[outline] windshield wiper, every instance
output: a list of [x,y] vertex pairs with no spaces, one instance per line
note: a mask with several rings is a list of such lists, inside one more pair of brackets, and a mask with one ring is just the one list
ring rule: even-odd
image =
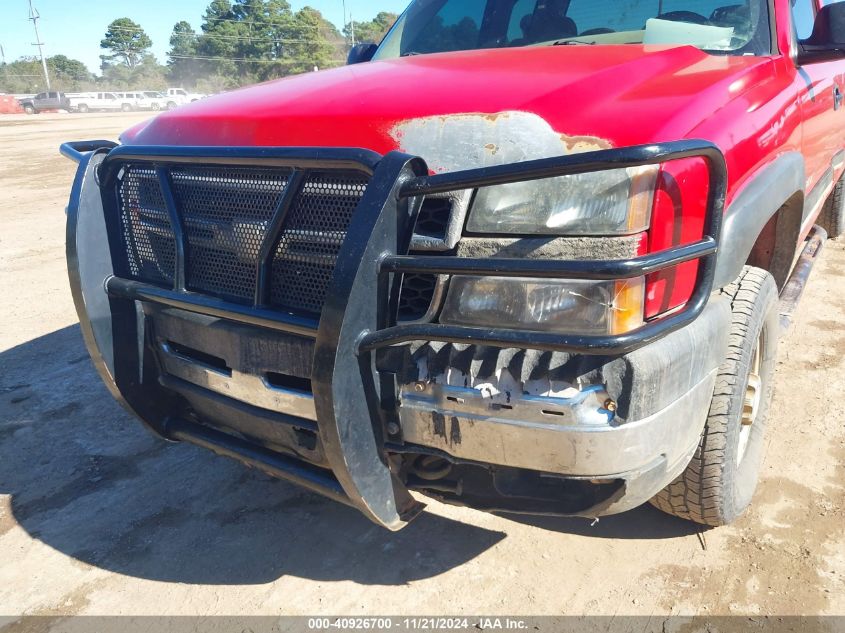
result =
[[597,43],[594,41],[591,42],[579,40],[566,39],[568,40],[559,40],[552,43],[552,46],[577,45],[594,45]]

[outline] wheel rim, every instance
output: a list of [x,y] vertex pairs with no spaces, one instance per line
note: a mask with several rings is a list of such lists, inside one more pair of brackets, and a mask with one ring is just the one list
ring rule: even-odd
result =
[[753,426],[757,420],[763,396],[763,382],[761,374],[763,341],[761,334],[754,351],[750,371],[744,397],[739,438],[739,443],[737,455],[737,465],[741,464],[747,454]]

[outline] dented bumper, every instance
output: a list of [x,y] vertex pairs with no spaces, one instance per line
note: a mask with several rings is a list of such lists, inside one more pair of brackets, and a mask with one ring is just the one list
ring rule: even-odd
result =
[[[399,530],[422,509],[409,491],[415,489],[480,508],[593,516],[639,504],[685,465],[701,429],[721,345],[712,345],[724,306],[710,300],[725,188],[725,162],[716,147],[700,141],[599,152],[432,177],[421,159],[394,153],[383,158],[365,150],[121,147],[95,142],[67,145],[62,150],[80,163],[68,210],[67,250],[72,291],[89,352],[111,393],[158,434],[171,439],[194,442],[354,506],[379,525]],[[630,260],[593,261],[503,260],[409,255],[411,236],[422,197],[445,192],[606,169],[655,163],[692,156],[704,156],[712,170],[707,234],[698,242]],[[413,273],[585,279],[628,279],[697,259],[701,261],[698,285],[687,307],[622,336],[584,336],[396,322],[398,276]],[[176,164],[195,164],[281,167],[291,172],[273,219],[261,228],[255,299],[250,306],[193,292],[186,283],[190,251],[169,171]],[[320,318],[312,319],[271,309],[264,302],[272,273],[269,257],[304,174],[338,168],[357,170],[372,177],[343,240]],[[409,348],[420,342],[481,350],[533,350],[593,364],[588,383],[567,379],[565,388],[553,384],[555,372],[547,374],[548,390],[518,382],[520,392],[505,396],[503,385],[490,383],[486,393],[472,382],[484,376],[470,371],[464,385],[436,379],[430,370],[411,379],[401,360],[418,353]],[[130,278],[120,261],[122,244],[116,184],[127,166],[141,164],[158,179],[175,241],[173,284],[149,284]],[[412,466],[416,459],[444,461],[454,467],[457,480],[434,481],[430,471]],[[279,367],[309,383],[310,391],[278,387],[265,379]],[[586,490],[580,482],[601,479],[607,494]]]
[[[576,476],[606,476],[641,469],[662,455],[670,462],[676,462],[700,436],[712,394],[715,375],[726,345],[725,327],[729,322],[729,311],[724,301],[713,301],[698,321],[658,342],[623,357],[616,363],[605,365],[592,378],[598,385],[569,389],[558,395],[524,393],[524,386],[511,379],[506,387],[493,386],[494,382],[471,377],[477,387],[460,386],[464,375],[456,369],[451,382],[418,382],[401,388],[400,418],[404,440],[446,452],[456,458]],[[608,386],[617,371],[626,373],[625,386],[620,390]]]
[[[716,297],[695,322],[657,342],[601,365],[586,376],[582,369],[567,370],[571,357],[531,363],[530,369],[509,370],[507,362],[497,363],[497,350],[480,350],[469,365],[452,364],[437,368],[435,361],[418,362],[427,355],[418,351],[416,367],[422,367],[417,380],[401,388],[400,417],[404,441],[447,454],[456,460],[532,470],[575,478],[624,481],[626,492],[612,507],[588,510],[594,515],[619,512],[642,504],[675,478],[686,467],[698,443],[708,412],[716,374],[727,345],[731,309],[726,301]],[[578,375],[593,385],[573,388]],[[494,376],[480,368],[486,366],[497,367]],[[524,382],[518,374],[528,374]]]

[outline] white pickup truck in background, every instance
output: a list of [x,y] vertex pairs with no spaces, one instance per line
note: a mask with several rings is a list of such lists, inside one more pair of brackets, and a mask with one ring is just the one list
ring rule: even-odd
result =
[[179,105],[182,105],[203,99],[207,97],[207,95],[198,93],[191,93],[181,88],[170,88],[167,92],[167,97],[175,102]]
[[70,105],[70,110],[74,112],[85,113],[93,111],[121,111],[126,112],[138,110],[147,110],[156,111],[171,110],[179,106],[206,98],[206,94],[192,93],[180,88],[171,88],[164,92],[141,90],[122,92],[91,92],[68,94]]
[[171,110],[178,106],[178,103],[172,98],[161,92],[155,91],[143,91],[142,94],[144,98],[141,106],[155,111],[164,110]]
[[92,111],[119,111],[128,112],[136,109],[133,99],[118,96],[118,94],[111,92],[89,92],[69,95],[70,104],[70,108],[72,112],[86,113]]

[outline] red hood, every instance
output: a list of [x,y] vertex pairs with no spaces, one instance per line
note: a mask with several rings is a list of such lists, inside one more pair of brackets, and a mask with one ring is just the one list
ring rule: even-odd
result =
[[587,146],[617,146],[685,138],[701,121],[767,78],[765,58],[708,55],[692,47],[663,47],[627,45],[518,48],[411,57],[358,65],[284,79],[210,98],[162,115],[126,134],[123,141],[135,144],[194,145],[334,146],[363,147],[382,153],[399,148],[422,154],[419,139],[433,130],[430,124],[414,129],[416,147],[404,147],[405,128],[418,120],[448,122],[456,115],[495,122],[501,112],[508,120],[519,119],[522,132],[544,126],[570,146],[585,140]]

